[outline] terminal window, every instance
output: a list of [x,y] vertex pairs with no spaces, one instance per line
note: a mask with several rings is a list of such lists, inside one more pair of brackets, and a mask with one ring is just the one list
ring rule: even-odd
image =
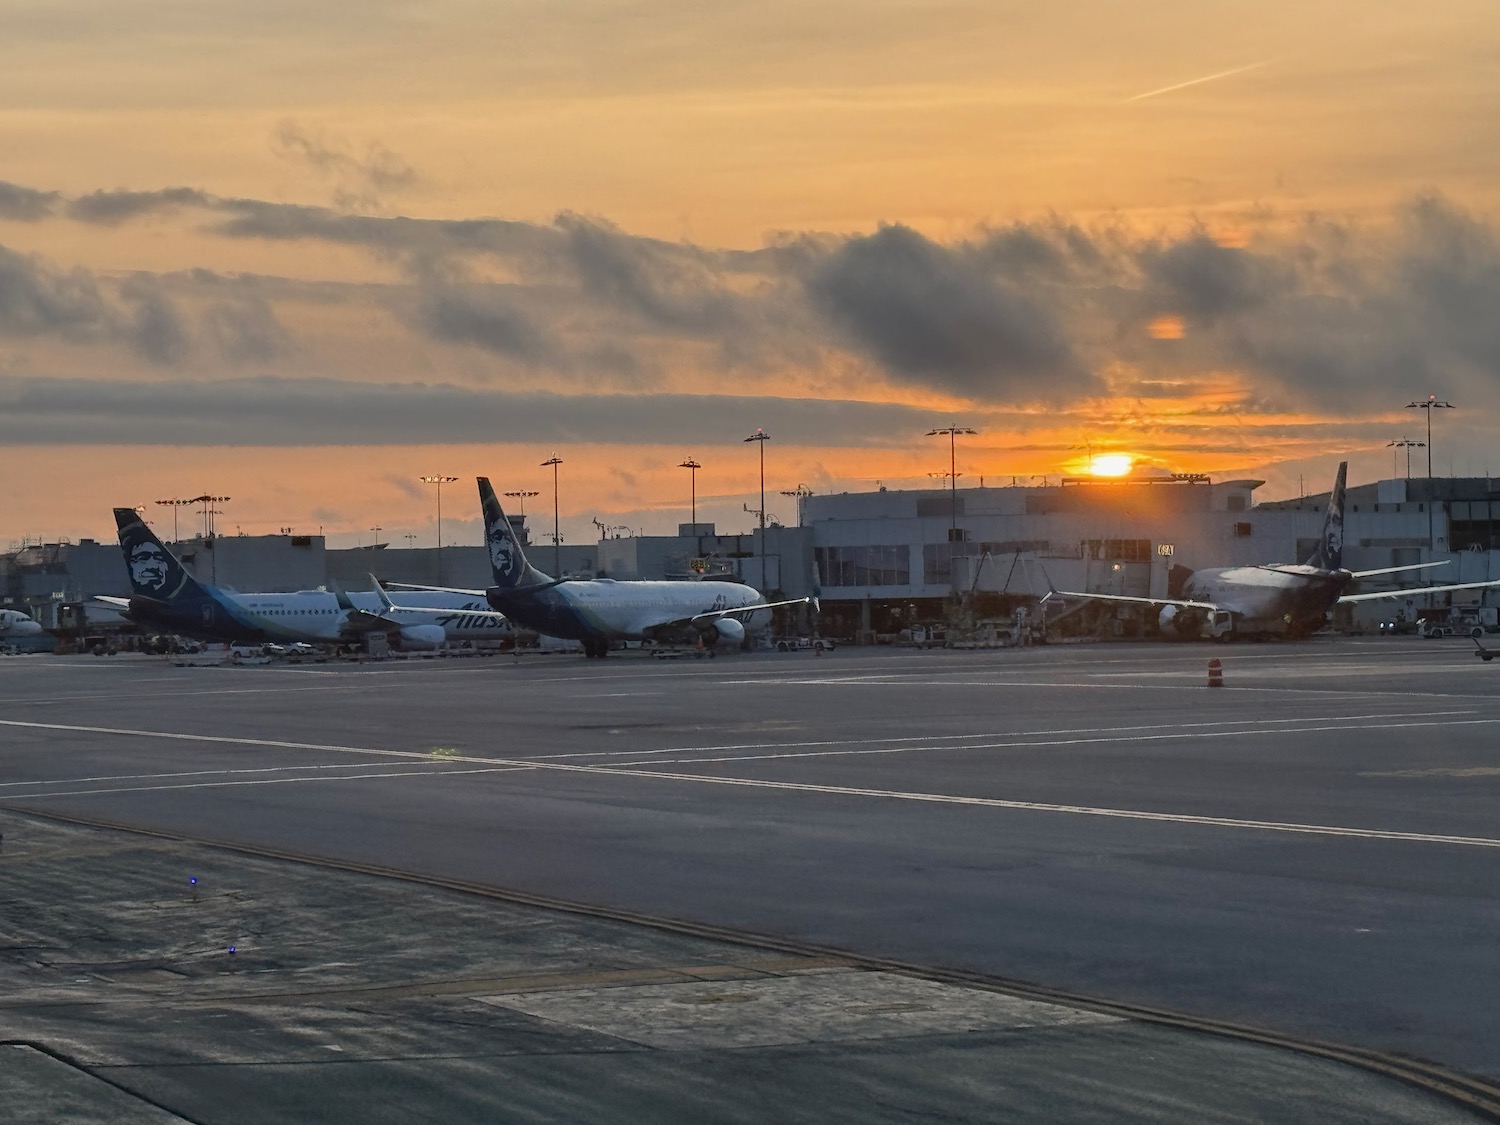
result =
[[1476,549],[1482,551],[1492,550],[1496,542],[1495,523],[1500,521],[1500,504],[1487,501],[1455,501],[1450,506],[1450,518],[1449,543],[1454,550]]
[[1085,541],[1086,556],[1091,559],[1105,561],[1130,562],[1149,562],[1152,558],[1152,550],[1150,541],[1146,539],[1093,539]]
[[815,561],[823,585],[829,587],[869,586],[908,586],[910,582],[910,551],[907,545],[893,546],[840,546],[816,547],[814,553]]

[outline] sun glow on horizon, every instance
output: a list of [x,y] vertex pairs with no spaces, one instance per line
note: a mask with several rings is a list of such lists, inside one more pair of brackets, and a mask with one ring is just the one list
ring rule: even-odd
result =
[[1130,473],[1134,465],[1134,459],[1132,455],[1121,453],[1112,453],[1092,456],[1089,467],[1090,475],[1102,477],[1123,477]]

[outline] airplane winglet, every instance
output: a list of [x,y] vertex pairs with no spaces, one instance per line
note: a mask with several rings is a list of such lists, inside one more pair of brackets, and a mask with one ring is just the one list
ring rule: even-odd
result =
[[379,580],[372,574],[367,574],[373,590],[379,598],[384,610],[389,611],[394,609],[395,607]]

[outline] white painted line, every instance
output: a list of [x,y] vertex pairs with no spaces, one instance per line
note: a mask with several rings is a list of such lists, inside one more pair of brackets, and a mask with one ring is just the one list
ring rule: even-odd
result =
[[1361,730],[1386,730],[1413,727],[1437,727],[1500,724],[1498,717],[1486,719],[1391,723],[1387,722],[1359,725],[1337,724],[1297,727],[1272,731],[1261,729],[1144,734],[1121,736],[1009,741],[973,744],[966,746],[915,745],[898,747],[799,751],[786,753],[690,758],[645,758],[640,755],[619,755],[641,759],[634,762],[622,762],[622,766],[660,764],[695,764],[801,758],[898,754],[898,753],[1038,748],[1042,747],[1240,737],[1273,734]]
[[[186,771],[76,777],[63,779],[12,781],[0,783],[0,789],[26,788],[63,785],[98,784],[107,782],[156,780],[201,777],[271,774],[316,771],[335,771],[367,768],[365,763],[324,763],[254,768]],[[435,758],[428,753],[425,762],[414,761],[410,764],[414,770],[452,760]]]
[[[706,775],[625,767],[459,756],[446,762],[524,770],[542,770],[610,777],[628,777],[656,782],[675,781],[693,784],[970,807],[1035,812],[1223,828],[1260,832],[1500,849],[1500,839],[1211,816],[943,794]],[[0,725],[202,742],[306,749],[407,758],[427,758],[423,753],[174,733],[122,728],[99,728],[0,720]],[[68,796],[103,795],[128,790],[104,790],[87,792],[16,795],[7,800]],[[269,780],[156,787],[151,788],[207,788],[219,785],[252,785],[276,783]],[[344,780],[339,777],[306,780]],[[1474,720],[1480,724],[1499,720]]]
[[319,782],[341,782],[372,779],[387,779],[401,777],[442,777],[456,775],[513,772],[531,767],[501,766],[463,770],[445,769],[435,763],[424,770],[341,775],[337,776],[284,777],[261,779],[118,787],[111,788],[7,795],[4,800],[11,801],[45,798],[107,795],[131,793],[295,784]]
[[[965,742],[999,737],[1008,732],[989,731],[971,734],[900,736],[784,742],[769,742],[671,747],[648,751],[616,750],[529,756],[522,760],[541,761],[592,758],[642,757],[678,753],[707,753],[732,750],[785,750],[808,748],[923,743],[922,749],[944,749],[936,743]],[[1231,726],[1236,727],[1260,724],[1271,728],[1293,723],[1344,723],[1377,720],[1385,721],[1394,716],[1382,712],[1354,715],[1322,715],[1291,718],[1256,718],[1188,723],[1141,724],[1137,725],[1047,729],[1012,733],[1016,736],[1037,737],[1164,730],[1207,730]],[[1401,712],[1400,718],[1420,718],[1454,717],[1477,714],[1474,709],[1424,712]]]

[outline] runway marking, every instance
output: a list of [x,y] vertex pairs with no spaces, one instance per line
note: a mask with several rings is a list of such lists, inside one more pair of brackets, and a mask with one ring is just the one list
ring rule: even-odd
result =
[[1395,723],[1383,722],[1364,725],[1333,724],[1287,728],[1275,731],[1256,729],[1221,731],[1191,731],[1130,736],[1008,741],[973,744],[965,747],[931,745],[877,748],[829,750],[810,750],[780,753],[692,758],[643,758],[640,754],[620,756],[641,758],[639,762],[625,762],[621,765],[662,763],[675,764],[693,764],[839,756],[876,755],[954,750],[1024,749],[1057,746],[1239,737],[1277,733],[1313,733],[1325,731],[1380,730],[1420,727],[1500,724],[1500,718]]
[[[610,777],[627,777],[655,782],[678,781],[693,784],[979,808],[984,808],[1235,829],[1258,832],[1500,849],[1500,839],[1224,817],[873,788],[720,776],[615,766],[464,756],[452,761],[483,767],[472,771],[433,769],[433,774],[532,771],[550,771]],[[279,742],[223,736],[191,735],[122,728],[97,728],[0,720],[0,725],[232,744],[284,747],[427,760],[425,754],[354,747]],[[198,783],[182,786],[166,786],[12,795],[9,801],[170,789],[188,789],[357,779],[331,777]],[[369,776],[412,776],[408,773]],[[1473,720],[1480,724],[1499,720]]]
[[[117,700],[148,701],[173,698],[192,698],[204,696],[222,696],[272,694],[287,694],[297,692],[327,692],[329,685],[321,684],[316,686],[300,687],[220,688],[194,690],[154,692],[149,694],[134,692],[89,693],[40,697],[0,697],[0,705],[72,703]],[[350,685],[373,688],[377,685]]]
[[463,775],[514,772],[535,767],[506,764],[464,770],[439,768],[437,763],[429,763],[426,769],[334,776],[282,777],[247,780],[233,780],[145,786],[129,786],[101,789],[38,793],[23,793],[6,796],[5,800],[12,801],[42,798],[206,789],[320,782],[338,782],[372,779],[387,779],[399,777],[439,777]]
[[[881,736],[859,739],[831,739],[794,742],[768,742],[671,747],[645,751],[614,750],[529,756],[521,760],[536,761],[607,757],[638,756],[735,750],[780,749],[901,743],[926,743],[957,742],[997,737],[1005,732],[988,731],[968,734],[901,736]],[[1356,715],[1323,715],[1294,718],[1255,718],[1209,721],[1196,723],[1168,723],[1121,726],[1049,729],[1020,732],[1030,737],[1139,731],[1200,729],[1261,724],[1267,727],[1296,723],[1338,722],[1342,723],[1387,719],[1393,716],[1381,712]],[[1477,714],[1475,709],[1400,713],[1403,718],[1442,718]],[[931,745],[922,749],[963,749],[959,746],[942,747]]]
[[[945,679],[923,680],[871,679],[838,680],[804,679],[722,681],[727,685],[897,687],[920,687],[1045,688],[1074,690],[1161,691],[1195,690],[1202,686],[1183,683],[1116,683],[1027,680],[963,680]],[[1423,691],[1395,691],[1383,688],[1363,690],[1352,688],[1301,688],[1289,686],[1252,686],[1227,684],[1216,690],[1226,694],[1247,693],[1309,694],[1324,698],[1340,695],[1366,699],[1372,696],[1383,698],[1446,699],[1462,700],[1493,699],[1491,694],[1476,695],[1457,692]]]
[[[77,784],[94,784],[116,781],[136,781],[181,778],[284,773],[294,771],[309,771],[320,770],[335,771],[367,768],[365,763],[322,763],[284,766],[111,775],[99,775],[61,779],[14,781],[0,783],[0,789]],[[413,772],[417,772],[425,765],[437,764],[430,753],[422,756],[423,762],[412,761]]]

